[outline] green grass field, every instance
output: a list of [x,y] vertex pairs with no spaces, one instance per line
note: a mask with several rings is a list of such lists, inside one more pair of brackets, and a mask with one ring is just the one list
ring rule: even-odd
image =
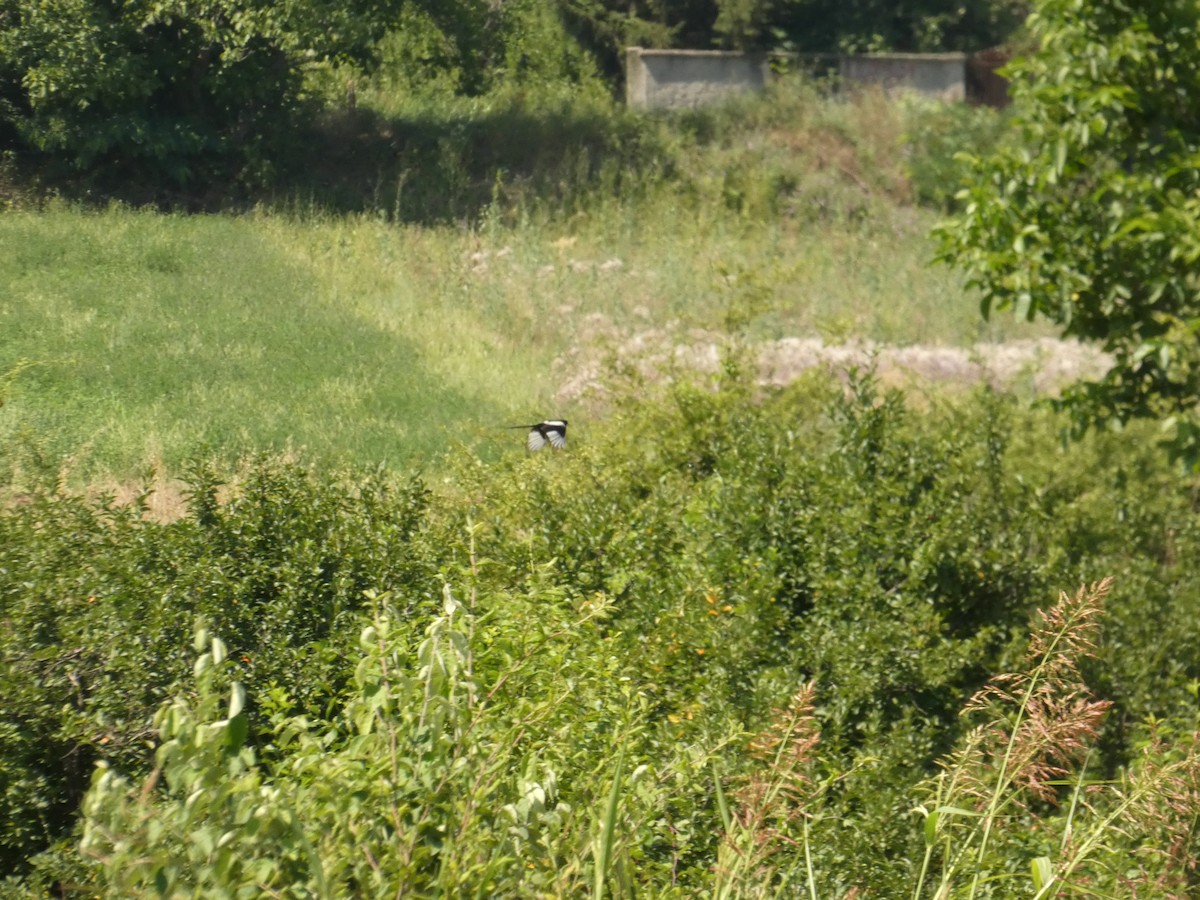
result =
[[229,456],[257,449],[294,449],[314,458],[406,466],[431,460],[457,439],[490,451],[509,439],[494,426],[551,414],[586,421],[589,410],[552,408],[552,399],[572,372],[572,360],[595,343],[664,328],[680,342],[693,327],[722,333],[733,320],[754,340],[796,335],[838,340],[855,335],[891,343],[969,343],[1023,332],[1010,324],[984,325],[951,272],[929,267],[928,211],[879,205],[868,220],[810,227],[787,220],[747,221],[734,216],[701,220],[659,201],[612,206],[603,217],[461,228],[393,225],[368,216],[183,216],[116,208],[96,213],[66,206],[0,215],[0,277],[6,300],[0,307],[0,369],[32,362],[13,382],[0,425],[5,445],[33,442],[67,461],[73,479],[122,476],[151,463],[175,470],[184,458],[204,448]]
[[[489,457],[521,444],[496,426],[543,416],[568,417],[579,436],[599,411],[569,388],[617,346],[635,346],[646,334],[667,345],[735,333],[752,343],[795,335],[837,342],[857,337],[894,344],[969,344],[1043,332],[1003,319],[985,325],[953,271],[931,266],[928,233],[938,214],[913,202],[933,185],[944,194],[956,141],[985,140],[996,119],[972,112],[889,103],[871,94],[852,102],[829,100],[804,83],[785,84],[767,98],[667,119],[640,117],[588,97],[571,113],[560,97],[539,109],[517,103],[454,101],[408,113],[368,96],[387,116],[331,124],[323,139],[343,153],[324,156],[326,186],[241,213],[182,215],[114,205],[98,209],[64,201],[13,203],[0,217],[0,374],[14,370],[0,422],[0,448],[60,460],[71,483],[127,479],[150,465],[170,474],[197,452],[232,459],[256,450],[291,450],[314,460],[427,467],[458,440]],[[400,185],[368,212],[319,201],[333,182]],[[410,149],[388,157],[389,134],[410,129]]]

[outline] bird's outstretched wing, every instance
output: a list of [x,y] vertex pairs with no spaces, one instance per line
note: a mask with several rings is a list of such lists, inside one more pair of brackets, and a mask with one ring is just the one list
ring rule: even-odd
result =
[[529,425],[506,426],[515,429],[529,429],[527,440],[527,446],[530,451],[535,452],[542,449],[548,442],[553,449],[563,449],[566,445],[566,429],[568,424],[566,420],[549,420]]

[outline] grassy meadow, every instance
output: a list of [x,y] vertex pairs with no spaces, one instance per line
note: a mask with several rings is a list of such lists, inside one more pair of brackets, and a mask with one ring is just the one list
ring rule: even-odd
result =
[[[1047,335],[1038,325],[983,321],[953,270],[931,266],[928,231],[951,202],[957,151],[994,140],[1005,122],[987,111],[825,96],[809,85],[787,83],[765,99],[672,116],[639,117],[588,94],[570,115],[560,97],[430,101],[418,109],[361,91],[359,111],[331,113],[295,188],[235,209],[192,213],[0,191],[0,465],[0,900],[57,897],[937,898],[1186,897],[1198,890],[1200,534],[1196,482],[1168,463],[1148,425],[1063,443],[1064,419],[1023,390],[930,382],[902,391],[869,367],[764,385],[754,352],[784,338],[958,348]],[[568,450],[530,455],[507,425],[552,416],[571,420]],[[715,364],[699,371],[674,350],[712,346]]]
[[[657,133],[675,127],[692,136],[676,153],[679,173],[671,179],[646,175],[644,191],[614,196],[601,170],[589,205],[563,211],[523,196],[519,179],[498,188],[472,221],[425,225],[397,222],[382,214],[262,208],[234,215],[181,215],[117,206],[96,210],[59,202],[0,216],[0,278],[5,286],[0,360],[30,364],[13,383],[0,430],[6,446],[31,441],[65,461],[74,482],[127,477],[151,465],[175,472],[188,455],[209,451],[231,458],[254,449],[293,450],[318,460],[427,465],[457,441],[493,453],[512,441],[493,426],[545,416],[573,418],[582,435],[593,411],[568,388],[587,359],[648,332],[682,344],[695,329],[765,340],[798,335],[838,342],[855,337],[895,344],[966,344],[1037,332],[1003,321],[984,324],[953,271],[930,267],[927,233],[938,214],[911,202],[910,180],[900,162],[906,114],[871,98],[841,107],[802,90],[769,116],[752,107],[731,146],[720,113],[688,123],[647,123]],[[558,166],[573,165],[565,149]]]

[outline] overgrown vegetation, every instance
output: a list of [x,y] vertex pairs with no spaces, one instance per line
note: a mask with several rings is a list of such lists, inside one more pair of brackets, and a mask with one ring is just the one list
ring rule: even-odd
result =
[[[913,204],[914,195],[945,198],[955,144],[949,135],[984,134],[996,118],[982,113],[960,128],[960,113],[923,104],[892,104],[873,94],[843,104],[800,82],[782,84],[768,97],[663,121],[639,120],[598,101],[559,120],[562,131],[545,133],[532,113],[512,135],[510,114],[454,100],[430,108],[426,135],[387,163],[357,157],[342,170],[348,207],[379,206],[350,216],[332,215],[319,204],[240,216],[191,216],[115,207],[96,212],[62,203],[12,209],[0,218],[0,279],[7,287],[0,309],[0,358],[36,362],[16,379],[0,427],[0,457],[27,441],[62,463],[69,482],[123,482],[150,466],[171,477],[200,445],[230,460],[242,452],[300,450],[313,461],[428,465],[456,440],[497,449],[495,426],[541,414],[592,413],[583,389],[606,354],[641,341],[683,345],[716,342],[733,322],[757,343],[803,334],[837,344],[853,337],[898,344],[956,344],[1045,333],[1008,322],[981,325],[954,272],[929,269],[931,213]],[[593,132],[615,141],[628,131],[635,136],[615,157],[596,147]]]
[[103,185],[135,180],[203,196],[214,181],[239,190],[275,184],[298,162],[292,149],[301,145],[299,124],[315,112],[322,82],[352,104],[359,81],[385,83],[392,90],[440,90],[472,97],[551,84],[609,92],[620,82],[619,59],[629,45],[770,49],[782,46],[827,52],[843,49],[977,49],[1001,43],[1018,25],[1025,6],[1020,0],[971,0],[951,9],[939,0],[924,0],[900,10],[880,2],[830,3],[825,0],[675,0],[663,3],[618,3],[613,0],[522,0],[506,3],[364,0],[331,7],[307,0],[276,8],[247,0],[215,0],[202,8],[184,2],[136,2],[117,7],[92,0],[5,0],[0,5],[0,140],[19,152],[44,154],[49,161],[103,177]]
[[[764,396],[729,366],[718,387],[684,384],[637,402],[570,452],[484,465],[465,453],[435,490],[354,474],[333,478],[283,460],[261,460],[219,503],[214,473],[197,467],[186,517],[157,525],[130,508],[88,504],[48,480],[3,514],[4,696],[5,854],[35,885],[70,884],[118,894],[304,890],[328,895],[456,888],[499,895],[605,893],[764,895],[811,877],[819,894],[914,891],[919,877],[961,888],[987,874],[974,896],[1012,896],[1034,859],[1043,885],[1113,877],[1186,879],[1195,836],[1158,806],[1196,779],[1196,755],[1166,751],[1166,735],[1194,728],[1199,589],[1191,562],[1200,530],[1191,499],[1152,447],[1104,436],[1058,450],[1054,419],[989,392],[919,412],[859,374],[847,394],[823,378]],[[1098,594],[1082,594],[1037,625],[1058,584],[1100,569],[1118,576],[1101,616]],[[981,697],[983,720],[1019,736],[1010,750],[957,713],[994,674],[1027,671],[1027,681],[996,681]],[[84,857],[68,842],[93,761],[105,758],[87,799]],[[1136,877],[1085,864],[1134,852],[1150,840]],[[1113,828],[1109,816],[1138,806],[1149,832]],[[1096,694],[1116,704],[1103,721],[1074,702]],[[1128,772],[1141,786],[1083,791]],[[198,617],[197,666],[187,650]]]
[[[783,81],[767,99],[668,117],[637,117],[613,106],[592,48],[643,32],[667,44],[716,12],[711,35],[734,46],[764,42],[776,15],[818,11],[820,3],[610,4],[365,4],[317,48],[304,2],[276,16],[224,0],[198,25],[191,6],[0,5],[2,138],[121,158],[123,142],[145,140],[129,158],[175,182],[209,171],[212,193],[114,192],[114,168],[63,181],[23,182],[30,159],[5,156],[0,357],[2,499],[0,510],[0,896],[242,896],[835,897],[1188,896],[1199,889],[1200,577],[1195,474],[1177,469],[1154,447],[1154,422],[1059,443],[1065,417],[991,388],[897,392],[870,366],[813,372],[783,388],[765,387],[757,350],[790,335],[968,342],[994,333],[965,317],[955,276],[925,271],[927,206],[959,211],[959,250],[972,246],[979,196],[954,197],[962,146],[996,141],[1004,122],[992,113],[887,102],[877,94],[833,102],[808,83]],[[1056,143],[1055,177],[1016,179],[1040,215],[1091,140],[1121,135],[1130,94],[1087,80],[1154,71],[1153,86],[1187,82],[1158,51],[1187,49],[1196,27],[1115,29],[1119,45],[1101,52],[1093,38],[1137,11],[1075,23],[1079,5],[1044,0],[1048,56],[1030,63],[1025,135],[1056,132],[1055,106],[1105,96],[1079,145]],[[189,216],[48,202],[41,186],[203,209],[247,202],[266,162],[306,173],[249,216]],[[846,45],[941,40],[976,14],[995,24],[1016,7],[990,2],[942,15],[920,3],[874,37],[851,27]],[[182,83],[158,31],[221,77],[190,123],[136,118]],[[570,450],[532,455],[500,446],[496,428],[551,405],[572,421]],[[1011,204],[994,258],[971,257],[983,296],[1005,303],[1010,253],[1025,276],[1029,212]],[[327,100],[301,151],[276,158],[254,139],[269,96],[280,98],[281,130],[304,97]],[[1183,270],[1119,272],[1151,305],[1192,285]],[[1144,131],[1132,130],[1129,185],[1160,188]],[[1109,205],[1113,248],[1167,240]],[[154,505],[168,474],[185,486],[168,511]],[[1044,68],[1066,46],[1080,50],[1078,67]],[[1091,244],[1070,239],[1054,248],[1075,264]],[[1171,221],[1187,262],[1187,205]],[[406,27],[375,43],[383,17],[396,14]],[[1076,194],[1058,224],[1080,235]],[[1150,380],[1152,403],[1187,397]],[[842,23],[875,7],[838,4]],[[1042,166],[1034,145],[1007,159]],[[70,86],[49,100],[28,87]],[[121,500],[97,485],[115,476]]]

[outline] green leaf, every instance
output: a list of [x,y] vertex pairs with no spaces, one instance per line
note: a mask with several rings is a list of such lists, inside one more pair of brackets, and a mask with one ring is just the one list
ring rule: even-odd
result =
[[230,751],[235,752],[243,746],[249,730],[249,724],[247,716],[243,713],[232,717],[226,721],[226,746]]
[[167,896],[171,889],[173,880],[166,866],[161,866],[156,869],[154,873],[153,879],[156,891],[162,896]]
[[927,846],[934,846],[937,840],[938,826],[940,815],[939,810],[933,810],[926,815],[924,825],[924,830],[925,842]]
[[725,833],[728,834],[732,832],[732,819],[730,810],[724,793],[721,774],[719,770],[717,761],[715,758],[710,761],[713,774],[715,793],[719,812]]
[[239,682],[235,681],[231,685],[230,700],[229,705],[228,718],[232,718],[237,717],[244,707],[246,698],[246,692],[244,686]]
[[1014,314],[1017,319],[1025,321],[1029,321],[1032,319],[1033,297],[1028,291],[1018,294],[1014,308]]
[[1040,892],[1051,883],[1054,877],[1053,867],[1050,859],[1044,855],[1031,860],[1031,872],[1033,884],[1036,891]]
[[213,832],[209,826],[202,826],[192,830],[190,837],[192,843],[200,852],[204,857],[210,857],[215,848],[215,840]]
[[981,818],[985,815],[985,813],[954,806],[946,805],[941,805],[934,811],[937,813],[948,813],[959,816]]
[[604,814],[596,840],[593,854],[594,858],[594,876],[593,897],[597,900],[603,900],[611,858],[616,836],[617,817],[621,793],[623,765],[625,749],[621,745],[613,766],[612,783]]

